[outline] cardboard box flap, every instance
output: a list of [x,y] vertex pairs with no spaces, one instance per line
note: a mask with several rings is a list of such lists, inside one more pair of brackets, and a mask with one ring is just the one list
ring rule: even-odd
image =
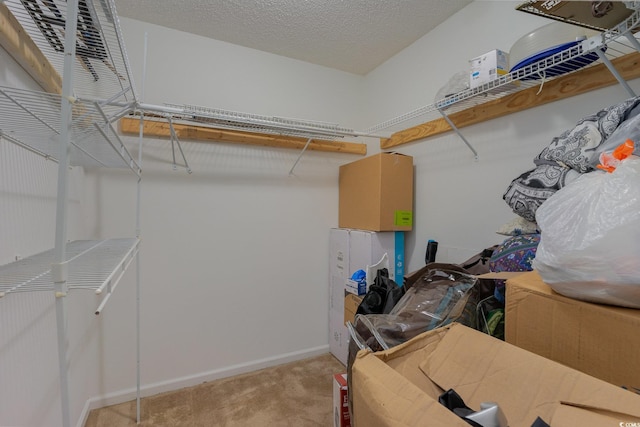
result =
[[607,411],[602,411],[595,408],[591,408],[582,406],[576,406],[569,404],[561,404],[554,414],[549,425],[560,425],[564,427],[580,427],[596,425],[619,426],[635,426],[640,425],[640,419],[632,415],[616,413]]
[[[453,325],[438,345],[420,365],[420,370],[432,381],[444,390],[453,388],[470,408],[479,408],[481,403],[491,401],[498,403],[512,426],[530,426],[538,416],[547,422],[558,414],[573,411],[587,418],[596,412],[610,423],[602,425],[617,425],[621,417],[612,414],[625,414],[640,421],[640,399],[637,395],[491,337],[461,325]],[[571,410],[564,408],[560,412],[561,402],[572,402]],[[566,425],[556,421],[553,427]],[[583,425],[596,426],[591,422]]]
[[468,427],[468,424],[452,412],[443,407],[438,401],[431,398],[415,385],[410,382],[401,374],[390,367],[373,353],[362,351],[358,355],[351,374],[354,378],[353,383],[358,385],[358,392],[353,394],[354,419],[357,426],[398,427],[404,426],[409,427],[424,425],[455,427]]

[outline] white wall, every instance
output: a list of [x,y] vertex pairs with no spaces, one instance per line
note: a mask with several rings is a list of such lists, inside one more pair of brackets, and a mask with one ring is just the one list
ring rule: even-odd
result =
[[[328,351],[328,229],[337,226],[338,167],[358,156],[311,152],[304,155],[293,176],[287,175],[298,155],[298,151],[182,141],[193,174],[172,167],[169,142],[145,137],[141,207],[142,244],[141,269],[142,382],[145,395]],[[143,88],[144,33],[148,34],[147,68],[143,101],[150,103],[187,103],[250,113],[332,122],[359,130],[430,103],[452,73],[466,68],[468,59],[495,48],[508,50],[518,37],[548,21],[514,10],[514,1],[476,1],[370,74],[361,77],[125,19],[121,21],[138,91]],[[427,238],[440,241],[438,260],[456,262],[501,239],[493,230],[514,216],[501,197],[512,178],[533,167],[532,158],[554,137],[587,114],[627,98],[627,94],[617,86],[462,129],[479,154],[478,162],[455,135],[449,134],[397,147],[396,151],[414,156],[416,179],[415,229],[407,235],[408,271],[422,267]],[[59,426],[59,407],[53,307],[50,295],[23,294],[0,300],[0,425]],[[85,403],[95,406],[130,399],[135,382],[135,267],[125,277],[101,317],[92,317],[92,300],[81,293],[70,297],[72,372],[72,419],[81,420]],[[55,166],[2,140],[0,163],[0,264],[50,247],[53,240],[53,209],[55,194]],[[132,236],[135,232],[135,180],[122,170],[74,171],[72,182],[79,183],[74,198],[72,238]],[[0,84],[33,86],[3,51]],[[369,155],[379,151],[378,140],[369,139]],[[126,138],[133,147],[137,138]]]
[[[228,144],[181,141],[193,174],[172,167],[169,140],[143,139],[143,175],[141,206],[142,245],[141,256],[142,298],[142,381],[147,394],[328,351],[328,231],[337,225],[338,165],[356,160],[360,156],[307,151],[290,177],[289,173],[300,151]],[[362,77],[122,18],[124,33],[138,88],[141,92],[145,32],[148,40],[144,103],[185,103],[242,112],[335,123],[358,130],[362,125]],[[100,170],[87,172],[86,196],[95,202],[96,212],[88,227],[100,236],[121,236],[131,232],[135,216],[133,210],[119,207],[122,197],[130,204],[132,183],[124,171]],[[121,324],[105,331],[105,394],[129,389],[135,374],[132,366],[110,355],[124,340],[130,344],[134,337],[126,327],[129,311],[115,304],[106,309],[122,313]],[[133,275],[126,276],[119,292],[133,297]],[[138,139],[130,136],[126,139],[134,146]]]

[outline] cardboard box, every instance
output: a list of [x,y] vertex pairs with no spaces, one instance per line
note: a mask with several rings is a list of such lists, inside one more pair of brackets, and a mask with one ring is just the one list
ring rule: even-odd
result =
[[334,418],[333,423],[334,427],[351,427],[348,403],[347,374],[342,374],[334,374],[333,379],[333,409]]
[[339,170],[339,227],[375,231],[408,231],[412,229],[413,221],[413,180],[414,174],[412,157],[394,153],[381,153],[341,166]]
[[361,302],[362,302],[363,296],[360,296],[349,293],[347,293],[345,297],[344,308],[344,322],[345,326],[348,322],[354,323],[354,321],[357,309]]
[[609,427],[623,425],[633,426],[640,422],[640,396],[462,325],[454,323],[422,334],[389,350],[375,353],[363,350],[358,353],[352,367],[350,385],[353,399],[352,422],[355,426],[395,426],[468,427],[467,423],[437,401],[439,396],[448,389],[454,389],[469,407],[478,411],[482,402],[496,402],[506,417],[510,427],[530,427],[538,416],[552,427]]
[[611,7],[604,15],[594,15],[592,2],[578,1],[541,0],[539,1],[528,1],[516,7],[517,10],[531,13],[566,22],[571,24],[602,31],[613,28],[633,14],[633,10],[625,6],[624,1],[600,2],[604,4],[609,3]]
[[344,322],[346,281],[357,270],[365,270],[367,265],[375,265],[385,253],[394,261],[394,267],[390,268],[389,275],[394,281],[397,276],[401,283],[404,277],[404,232],[376,232],[360,230],[334,228],[330,230],[329,245],[329,296],[330,300],[329,309],[329,343],[331,353],[343,363],[347,364],[349,334]]
[[469,61],[470,65],[470,88],[475,88],[494,80],[503,75],[506,75],[509,71],[508,53],[496,49],[478,57],[474,58]]
[[545,284],[538,273],[534,271],[520,275],[507,281],[506,291],[505,338],[507,342],[613,384],[640,392],[640,310],[589,303],[562,296]]

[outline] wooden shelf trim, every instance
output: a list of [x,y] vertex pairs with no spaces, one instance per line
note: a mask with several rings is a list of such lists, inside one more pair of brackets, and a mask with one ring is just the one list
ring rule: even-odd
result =
[[4,3],[0,1],[0,44],[27,72],[46,92],[54,94],[62,94],[62,79],[58,73],[19,22]]
[[[174,124],[174,129],[179,140],[186,140],[234,143],[293,149],[303,149],[307,142],[308,138],[300,137],[266,134],[234,130],[220,129],[202,126],[181,124]],[[367,146],[363,143],[321,140],[314,139],[309,143],[308,150],[364,155],[367,153]],[[146,136],[171,138],[169,122],[154,120],[144,120],[143,133]],[[124,117],[120,121],[120,133],[132,135],[139,135],[139,118]]]
[[[517,112],[616,84],[619,83],[604,64],[598,64],[546,82],[541,93],[537,95],[539,87],[533,87],[454,113],[449,116],[456,127],[461,128],[508,115]],[[444,119],[440,118],[395,133],[389,138],[382,138],[380,144],[381,149],[387,149],[444,133],[453,130]],[[613,64],[623,78],[628,81],[640,77],[640,53],[634,52],[612,60]]]

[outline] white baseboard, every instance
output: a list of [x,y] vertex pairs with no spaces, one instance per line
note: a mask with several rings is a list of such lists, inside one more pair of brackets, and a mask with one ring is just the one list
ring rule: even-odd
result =
[[[191,386],[258,370],[329,353],[329,345],[324,345],[317,347],[283,354],[267,358],[255,360],[210,371],[140,386],[140,397],[146,397]],[[76,427],[83,427],[91,410],[107,406],[115,405],[136,399],[136,389],[132,388],[94,397],[87,400]]]

